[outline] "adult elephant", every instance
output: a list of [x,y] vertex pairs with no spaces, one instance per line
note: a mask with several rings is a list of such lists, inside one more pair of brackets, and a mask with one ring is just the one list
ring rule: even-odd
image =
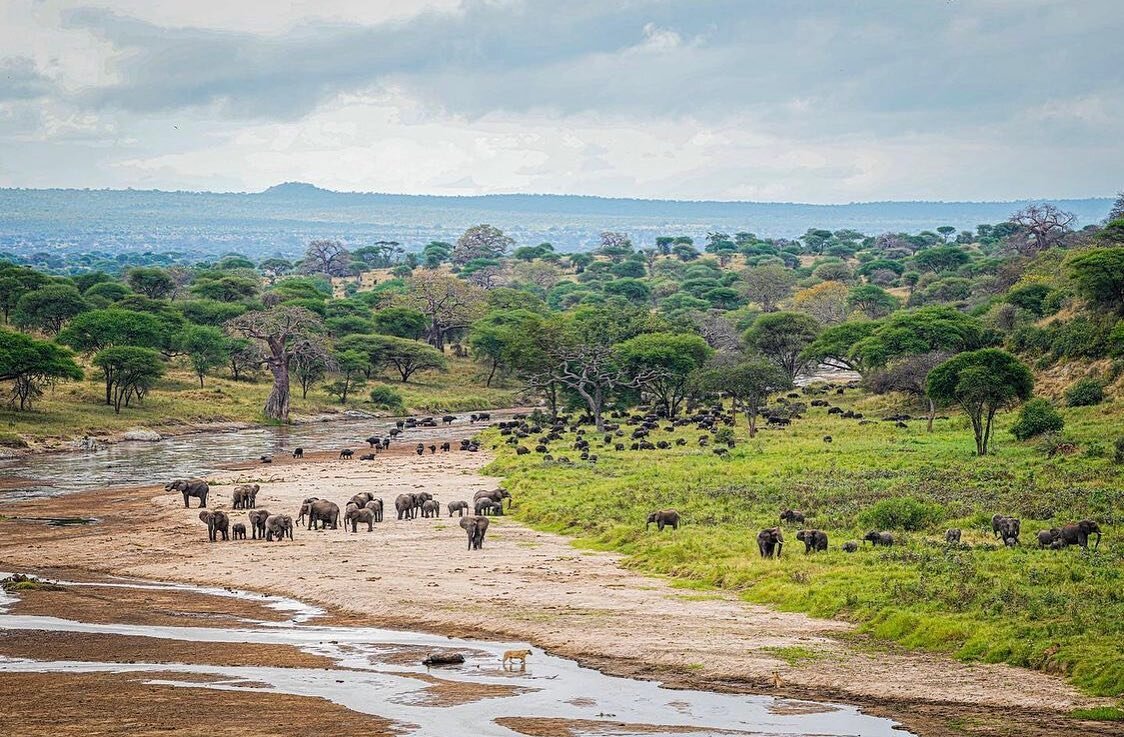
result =
[[460,518],[459,524],[466,531],[468,542],[468,550],[477,550],[482,549],[484,538],[490,522],[486,516],[467,516]]
[[828,547],[828,535],[824,532],[820,530],[811,529],[797,531],[796,539],[804,543],[806,548],[805,553],[807,554],[813,552],[826,551]]
[[344,520],[345,531],[349,524],[353,533],[357,532],[357,528],[360,523],[367,523],[369,532],[373,531],[373,524],[375,521],[375,514],[373,510],[365,507],[350,509]]
[[199,515],[199,519],[207,525],[209,538],[210,542],[216,542],[217,536],[221,533],[222,539],[225,541],[229,540],[229,518],[223,511],[200,511]]
[[364,505],[364,508],[370,509],[374,514],[376,522],[383,522],[383,514],[384,506],[382,498],[373,498]]
[[1060,528],[1058,539],[1062,540],[1067,545],[1078,545],[1084,548],[1088,548],[1088,539],[1091,534],[1096,534],[1097,539],[1093,549],[1097,551],[1101,537],[1101,531],[1098,524],[1092,520],[1086,519],[1078,522],[1065,525]]
[[774,527],[762,530],[758,535],[757,539],[760,555],[765,558],[781,557],[784,542],[782,532],[780,527]]
[[886,531],[879,532],[872,530],[867,533],[863,536],[864,544],[868,541],[874,546],[885,546],[889,547],[893,545],[894,541],[891,533]]
[[233,490],[232,495],[232,505],[234,509],[254,509],[256,506],[256,495],[260,489],[260,485],[255,483],[236,486]]
[[308,497],[303,500],[299,512],[296,522],[299,525],[303,524],[306,518],[307,512],[310,507],[311,503],[318,501],[319,497]]
[[194,497],[200,500],[200,508],[205,508],[207,497],[209,493],[209,485],[203,479],[195,478],[188,479],[180,479],[172,481],[165,486],[165,491],[178,491],[182,494],[185,508],[189,508],[189,498]]
[[350,500],[350,502],[355,504],[359,508],[366,506],[367,502],[371,501],[375,496],[369,492],[362,492],[353,496]]
[[270,513],[268,509],[255,509],[248,514],[248,518],[252,528],[252,539],[266,538],[266,520],[270,517]]
[[677,530],[680,523],[680,514],[674,509],[655,511],[648,515],[646,523],[646,530],[650,528],[650,524],[656,523],[658,531],[662,532],[665,526],[669,526],[673,529]]
[[440,503],[433,499],[429,499],[422,502],[421,509],[422,517],[429,518],[435,518],[440,516]]
[[463,517],[468,512],[469,508],[468,502],[462,500],[460,501],[449,502],[447,506],[448,510],[448,516],[452,517],[455,511],[458,513],[458,517]]
[[293,538],[293,521],[291,516],[282,514],[269,516],[265,522],[265,539],[268,541],[279,541],[284,540],[287,536],[291,541]]
[[494,515],[502,515],[503,511],[502,503],[493,500],[488,498],[483,498],[476,501],[474,511],[477,516]]
[[401,520],[406,519],[414,519],[416,511],[414,496],[412,494],[404,493],[398,495],[395,500],[395,507],[397,514],[397,519]]
[[307,529],[338,529],[340,517],[340,509],[337,504],[327,500],[319,499],[302,506],[300,513],[303,518],[306,514],[308,518]]
[[503,489],[492,489],[494,490],[479,491],[474,494],[473,501],[474,505],[479,499],[488,499],[502,505],[504,499],[508,499],[508,508],[510,509],[512,501],[511,494]]

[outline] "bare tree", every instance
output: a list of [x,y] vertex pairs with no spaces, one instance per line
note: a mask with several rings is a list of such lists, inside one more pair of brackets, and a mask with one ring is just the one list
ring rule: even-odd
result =
[[1109,223],[1119,219],[1124,219],[1124,190],[1118,193],[1112,207],[1105,221],[1107,223]]
[[1010,222],[1020,226],[1021,232],[1011,236],[1008,243],[1022,255],[1032,255],[1056,244],[1071,230],[1070,226],[1076,221],[1076,216],[1072,213],[1064,211],[1049,203],[1029,205],[1011,216]]
[[274,377],[273,387],[264,407],[264,413],[267,418],[288,423],[290,410],[290,366],[296,351],[307,343],[316,341],[323,329],[320,318],[309,310],[298,307],[278,306],[265,310],[251,312],[229,321],[227,325],[231,332],[263,343],[266,349],[264,360]]
[[520,262],[513,267],[513,272],[516,279],[534,284],[543,290],[548,291],[561,281],[564,273],[561,267],[554,263],[542,261]]
[[476,319],[482,316],[485,302],[485,290],[448,274],[434,271],[415,271],[407,280],[407,292],[398,299],[402,305],[416,309],[428,318],[429,324],[426,330],[426,339],[431,345],[443,351],[447,336],[452,331],[466,328]]
[[313,240],[309,244],[301,264],[301,271],[310,274],[324,274],[330,276],[344,276],[351,273],[351,255],[341,242],[332,240]]
[[720,311],[692,311],[688,316],[709,346],[720,352],[733,352],[741,349],[741,336],[735,325]]
[[483,224],[471,227],[457,240],[453,250],[451,259],[454,264],[462,265],[477,259],[491,259],[503,256],[507,249],[514,245],[514,240],[503,233],[500,229],[488,224]]
[[599,432],[603,432],[605,428],[604,420],[602,415],[606,400],[616,388],[637,388],[654,377],[654,372],[644,371],[630,373],[618,364],[615,358],[613,345],[579,345],[572,347],[562,348],[552,353],[553,364],[545,370],[538,372],[530,382],[531,386],[539,388],[557,385],[571,389],[581,397],[586,404]]
[[926,401],[928,405],[927,430],[932,432],[936,409],[934,401],[928,395],[928,378],[931,371],[954,354],[946,351],[934,351],[926,353],[912,355],[903,358],[891,364],[884,370],[871,377],[868,382],[871,390],[880,395],[894,390]]

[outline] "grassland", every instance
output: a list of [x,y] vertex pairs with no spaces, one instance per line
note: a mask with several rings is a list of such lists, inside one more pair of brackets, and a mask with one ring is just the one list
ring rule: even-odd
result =
[[[764,431],[749,440],[743,420],[737,430],[737,445],[725,460],[696,445],[694,427],[676,431],[691,441],[687,447],[645,452],[615,451],[594,441],[597,464],[543,462],[538,455],[516,456],[506,444],[488,471],[503,476],[518,502],[516,515],[533,526],[574,536],[580,546],[622,552],[628,565],[642,572],[668,576],[687,589],[730,589],[746,600],[823,617],[839,617],[858,623],[863,632],[910,647],[952,654],[959,659],[1006,663],[1065,674],[1089,694],[1118,696],[1124,693],[1124,546],[1115,517],[1123,499],[1121,467],[1112,460],[1112,442],[1123,433],[1120,402],[1066,411],[1066,437],[1076,445],[1076,452],[1049,457],[1038,442],[1017,443],[1006,430],[1014,416],[1002,416],[993,455],[977,458],[966,417],[939,420],[931,434],[919,420],[902,429],[889,422],[860,423],[831,416],[815,407],[788,429]],[[864,548],[851,556],[840,551],[842,541],[857,540],[876,523],[870,511],[881,499],[916,498],[929,515],[920,529],[905,530],[888,523],[898,542],[893,548]],[[782,560],[762,560],[756,549],[756,531],[777,524],[778,511],[788,507],[804,510],[811,526],[830,533],[829,552],[806,556],[791,526]],[[1098,551],[1036,549],[1036,531],[1086,516],[1099,520],[1106,534]],[[1000,548],[990,533],[990,516],[997,511],[1023,518],[1022,547]],[[875,417],[901,409],[854,391],[831,401]],[[677,507],[687,523],[677,531],[645,531],[643,521],[650,510]],[[944,529],[962,527],[962,545],[945,545]],[[568,435],[551,453],[578,459]],[[672,437],[660,430],[652,441]]]
[[[30,411],[20,412],[5,404],[0,410],[0,445],[19,447],[81,437],[110,435],[138,427],[157,427],[171,429],[222,423],[264,423],[261,410],[272,386],[267,374],[252,381],[234,381],[224,374],[207,377],[201,389],[197,378],[183,367],[173,367],[139,404],[123,409],[118,416],[104,402],[104,391],[99,372],[89,370],[85,381],[62,383],[48,389]],[[303,399],[298,385],[293,384],[292,409],[294,419],[351,409],[386,415],[392,412],[372,405],[367,397],[374,386],[390,386],[400,392],[407,412],[430,413],[511,406],[518,400],[519,390],[514,385],[485,388],[477,366],[468,359],[450,358],[448,372],[420,372],[407,383],[380,377],[364,384],[342,405],[319,386],[310,389],[308,397]]]

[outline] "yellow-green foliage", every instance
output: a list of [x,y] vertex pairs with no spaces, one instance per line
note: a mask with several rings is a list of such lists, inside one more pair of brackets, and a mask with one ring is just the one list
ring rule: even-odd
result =
[[[503,475],[516,501],[516,514],[531,525],[576,536],[580,545],[623,552],[628,565],[640,571],[665,575],[690,588],[716,587],[738,591],[743,598],[787,610],[852,620],[874,635],[914,647],[951,653],[963,659],[1008,663],[1066,673],[1081,687],[1101,695],[1124,693],[1124,543],[1112,523],[1122,501],[1121,467],[1109,459],[1078,454],[1049,458],[1032,443],[1021,444],[999,432],[994,455],[976,458],[970,429],[962,416],[938,421],[931,435],[920,421],[903,430],[886,421],[866,424],[832,417],[818,407],[787,429],[763,431],[752,441],[740,421],[737,446],[725,460],[696,445],[697,429],[653,432],[651,441],[686,436],[689,446],[648,452],[614,451],[590,430],[586,436],[601,459],[594,465],[578,462],[571,435],[551,446],[552,455],[572,457],[574,465],[543,462],[537,454],[517,456],[493,434],[485,437],[501,450],[488,472]],[[928,526],[918,531],[892,530],[898,543],[892,549],[865,547],[851,556],[840,551],[841,542],[861,539],[863,512],[881,500],[906,495],[928,505]],[[829,532],[830,551],[806,557],[790,526],[783,559],[762,561],[756,550],[756,531],[778,523],[778,513],[789,506],[809,514],[808,526]],[[1098,552],[1037,550],[1035,532],[1085,516],[1100,520],[1106,536]],[[1079,447],[1123,434],[1119,404],[1065,410],[1068,432]],[[1022,517],[1022,547],[1010,550],[995,544],[989,518],[996,512]],[[646,513],[669,506],[679,510],[685,522],[678,531],[644,531]],[[856,393],[831,399],[877,417],[887,405]],[[945,528],[963,528],[962,546],[949,548],[944,542]]]

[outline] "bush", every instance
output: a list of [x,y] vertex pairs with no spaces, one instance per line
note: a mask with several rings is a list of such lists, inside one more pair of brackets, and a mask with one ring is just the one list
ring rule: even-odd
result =
[[1114,461],[1119,464],[1124,464],[1124,437],[1118,437],[1114,443]]
[[403,398],[399,391],[391,387],[379,386],[371,390],[370,395],[370,402],[380,408],[392,411],[401,411],[405,409]]
[[1097,459],[1104,458],[1108,455],[1107,450],[1104,444],[1100,442],[1094,441],[1089,444],[1085,449],[1083,455],[1088,458]]
[[733,447],[735,443],[735,434],[732,428],[726,427],[721,427],[714,431],[713,439],[716,445],[725,445],[731,447]]
[[859,514],[859,520],[862,525],[878,529],[901,529],[909,531],[919,530],[938,523],[944,518],[944,509],[939,505],[926,503],[910,497],[895,497],[881,500]]
[[1104,385],[1099,379],[1087,378],[1076,382],[1066,391],[1065,396],[1067,406],[1074,407],[1091,406],[1099,404],[1104,400]]
[[1064,419],[1047,399],[1037,398],[1026,402],[1020,410],[1015,423],[1011,428],[1011,432],[1021,441],[1046,433],[1058,433],[1064,428]]

